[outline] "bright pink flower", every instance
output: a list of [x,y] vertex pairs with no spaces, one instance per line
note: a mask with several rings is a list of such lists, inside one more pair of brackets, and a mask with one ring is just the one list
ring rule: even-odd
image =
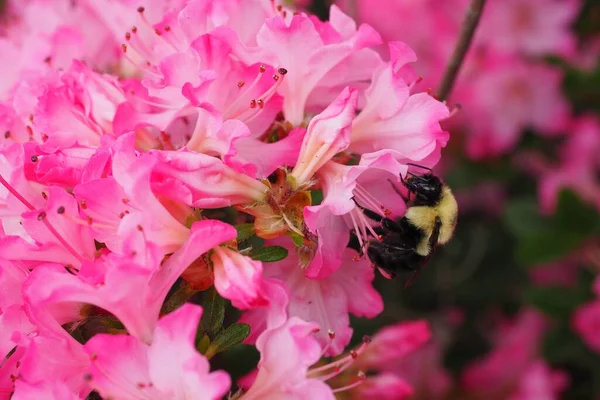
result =
[[370,376],[360,385],[352,391],[352,398],[358,399],[375,400],[401,400],[411,398],[414,393],[413,388],[409,385],[403,379],[392,373],[382,373],[374,376]]
[[357,360],[357,364],[366,369],[388,370],[393,368],[393,364],[399,363],[402,359],[422,346],[431,339],[431,331],[427,322],[422,320],[411,322],[404,322],[385,327],[376,334],[367,348],[361,356],[360,360]]
[[597,155],[600,150],[600,121],[592,116],[585,116],[573,122],[570,134],[563,145],[560,152],[560,163],[555,166],[547,166],[539,183],[538,191],[542,210],[547,213],[555,211],[558,194],[564,187],[573,190],[581,196],[581,198],[593,205],[600,211],[600,181],[597,177],[600,167]]
[[86,260],[93,260],[95,252],[95,246],[88,227],[78,222],[78,209],[74,198],[59,187],[54,186],[47,189],[42,193],[47,199],[46,204],[37,210],[22,196],[23,203],[32,210],[22,213],[21,223],[24,231],[18,236],[6,236],[0,243],[0,248],[5,254],[4,258],[37,262],[58,262],[78,268]]
[[202,310],[198,305],[186,304],[177,310],[165,316],[157,323],[151,345],[131,336],[98,334],[86,343],[85,350],[90,356],[91,364],[91,378],[90,383],[102,396],[123,399],[197,399],[219,399],[229,391],[230,377],[223,371],[210,372],[209,361],[195,350],[195,336]]
[[231,155],[225,158],[225,163],[235,169],[249,176],[259,178],[263,178],[267,177],[277,169],[282,166],[291,166],[296,164],[306,130],[303,128],[294,128],[285,138],[273,143],[265,143],[259,140],[252,138],[241,138],[235,141],[235,155]]
[[272,329],[283,325],[288,319],[289,292],[285,283],[277,279],[264,278],[261,296],[267,301],[258,306],[243,313],[239,321],[248,324],[252,327],[250,334],[246,339],[245,343],[254,345],[259,335],[267,329]]
[[568,375],[564,372],[550,369],[546,362],[541,359],[529,365],[524,374],[521,378],[517,390],[512,395],[508,397],[508,400],[557,400],[561,398],[560,393],[565,390],[568,385]]
[[[352,329],[349,325],[349,313],[359,316],[372,318],[383,310],[383,303],[380,296],[371,284],[374,277],[373,271],[365,260],[358,261],[354,260],[355,253],[349,250],[345,251],[343,256],[343,266],[324,280],[313,280],[306,277],[305,272],[300,266],[299,258],[291,245],[283,241],[279,240],[272,243],[284,245],[290,249],[288,255],[285,260],[265,265],[265,275],[285,282],[289,292],[288,314],[292,317],[298,317],[315,323],[321,328],[315,337],[322,346],[329,346],[326,355],[337,355],[341,353],[352,337]],[[246,316],[243,320],[251,322],[261,319],[255,315],[263,315],[266,310],[250,311],[254,316]],[[260,328],[253,325],[253,331]],[[362,293],[359,298],[354,293]]]
[[332,103],[320,114],[312,118],[304,137],[296,165],[290,174],[294,179],[294,187],[299,188],[309,184],[314,174],[338,153],[346,149],[350,139],[350,126],[354,117],[357,101],[357,92],[346,87],[339,95],[336,100]]
[[[392,52],[393,58],[388,64],[384,64],[374,71],[370,87],[365,91],[365,105],[352,124],[350,151],[361,154],[385,150],[393,150],[399,159],[417,161],[433,157],[428,163],[436,163],[439,158],[441,147],[445,146],[449,136],[440,126],[440,122],[450,116],[447,106],[425,93],[410,94],[411,87],[397,71],[407,62],[414,60],[414,52],[405,46],[402,51]],[[393,48],[399,49],[398,44],[392,44]]]
[[423,397],[433,399],[441,399],[446,398],[453,385],[452,378],[449,371],[446,370],[443,365],[443,350],[439,341],[434,338],[425,344],[396,362],[392,362],[389,366],[390,371],[401,377],[412,386],[417,397]]
[[[221,243],[235,238],[236,232],[234,228],[220,221],[207,220],[194,223],[185,243],[161,265],[162,253],[153,243],[145,243],[143,231],[132,230],[127,237],[124,247],[124,255],[110,253],[94,262],[84,265],[77,276],[69,274],[63,268],[44,266],[37,268],[30,276],[24,286],[24,293],[32,321],[38,326],[50,331],[65,333],[60,325],[79,318],[72,313],[78,311],[82,304],[93,304],[110,312],[118,318],[132,335],[145,342],[150,342],[161,307],[170,288],[187,266],[204,253]],[[136,293],[135,298],[131,297],[131,293]]]
[[264,288],[263,276],[263,267],[261,261],[255,261],[241,254],[237,251],[224,247],[216,247],[213,251],[211,258],[214,274],[214,282],[215,288],[220,295],[225,298],[231,300],[233,306],[239,309],[247,309],[266,305],[268,301],[263,292]]
[[[329,26],[327,30],[321,27],[322,23],[303,14],[294,15],[289,22],[280,17],[269,18],[257,34],[257,45],[269,56],[270,64],[287,68],[288,72],[279,92],[284,98],[283,112],[286,119],[294,126],[300,125],[304,120],[304,115],[310,107],[307,100],[312,92],[328,80],[328,74],[337,66],[346,61],[349,56],[364,48],[379,44],[382,38],[368,25],[362,25],[353,32],[344,32],[345,36],[337,31],[335,26]],[[353,83],[351,74],[345,82],[338,82],[337,86],[338,90]]]
[[600,300],[595,300],[579,307],[575,312],[572,319],[572,324],[573,328],[582,338],[588,347],[597,352],[600,353],[600,337],[597,332],[600,332]]
[[[64,393],[67,388],[77,396],[84,397],[91,392],[86,377],[89,371],[89,360],[81,345],[69,336],[60,337],[53,334],[40,333],[27,336],[23,335],[17,335],[16,340],[18,347],[24,350],[18,364],[18,379],[23,381],[30,385],[46,387],[46,390],[59,390]],[[30,388],[24,384],[21,388],[17,385],[17,394],[25,396]],[[54,383],[54,389],[47,387],[48,383]],[[22,395],[18,392],[23,389]]]
[[15,383],[15,388],[11,399],[18,400],[25,400],[37,398],[39,399],[56,400],[80,400],[81,398],[66,385],[64,383],[48,381],[31,384],[19,379]]
[[538,56],[548,54],[569,55],[575,50],[575,38],[571,27],[580,10],[581,2],[576,0],[533,0],[525,2],[517,0],[493,0],[487,5],[478,31],[477,42],[491,47],[492,49],[507,53],[520,52],[527,55]]
[[309,367],[317,362],[321,357],[321,347],[313,335],[315,331],[319,329],[316,324],[306,322],[298,318],[293,317],[280,327],[266,330],[257,340],[256,347],[261,354],[261,358],[258,365],[258,373],[252,387],[243,395],[242,400],[259,399],[263,400],[312,398],[317,399],[334,399],[334,395],[328,385],[319,379],[309,377]]

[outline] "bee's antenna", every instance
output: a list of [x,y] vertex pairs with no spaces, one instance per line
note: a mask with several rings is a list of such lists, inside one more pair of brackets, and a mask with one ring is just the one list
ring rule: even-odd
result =
[[413,163],[408,163],[405,165],[416,167],[433,172],[433,170],[431,168],[421,165]]

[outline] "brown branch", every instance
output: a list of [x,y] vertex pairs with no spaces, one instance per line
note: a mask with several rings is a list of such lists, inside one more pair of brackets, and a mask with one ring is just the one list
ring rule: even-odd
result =
[[446,100],[449,96],[451,92],[461,66],[472,41],[476,29],[478,25],[485,2],[485,0],[471,0],[470,4],[465,17],[462,28],[461,33],[454,51],[445,72],[437,92],[437,98],[442,101]]

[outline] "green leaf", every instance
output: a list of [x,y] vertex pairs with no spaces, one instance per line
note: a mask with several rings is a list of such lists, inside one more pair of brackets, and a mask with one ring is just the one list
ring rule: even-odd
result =
[[215,334],[222,327],[225,315],[225,301],[217,292],[213,285],[213,287],[206,291],[202,302],[203,312],[200,324],[202,331],[210,335]]
[[237,231],[237,242],[241,242],[255,235],[254,224],[252,223],[246,223],[248,224],[244,224],[236,225],[235,227]]
[[240,323],[236,323],[231,325],[220,333],[210,344],[204,354],[209,359],[216,354],[224,351],[240,343],[249,336],[251,330],[249,324]]
[[568,320],[574,309],[588,300],[589,296],[587,292],[578,288],[570,288],[558,286],[550,287],[532,287],[528,288],[524,295],[525,302],[532,305],[548,315],[560,319]]
[[582,245],[584,241],[600,227],[600,223],[598,215],[593,208],[586,205],[574,194],[570,192],[564,191],[560,193],[556,212],[552,216],[544,217],[539,214],[537,202],[533,199],[520,199],[510,203],[504,215],[504,224],[517,240],[516,258],[523,264],[530,266],[562,258]]
[[210,340],[209,336],[202,333],[199,329],[196,336],[195,345],[196,349],[202,354],[204,354],[207,350],[210,344]]
[[513,234],[519,238],[526,237],[530,235],[538,233],[540,230],[540,225],[545,222],[538,213],[539,207],[536,203],[535,199],[531,198],[522,198],[509,203],[504,214],[504,222],[507,227]]
[[200,290],[195,289],[189,284],[187,282],[183,281],[176,290],[171,293],[163,305],[161,309],[161,314],[167,314],[173,312],[185,303],[195,294]]
[[300,235],[297,233],[292,231],[288,231],[286,235],[290,236],[295,246],[300,247],[304,245],[304,238]]
[[282,260],[286,258],[288,254],[288,250],[280,246],[268,246],[252,250],[249,255],[252,259],[265,262],[273,262]]

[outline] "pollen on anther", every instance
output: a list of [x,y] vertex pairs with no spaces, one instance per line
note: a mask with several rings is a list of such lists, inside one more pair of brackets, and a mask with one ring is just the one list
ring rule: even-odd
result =
[[5,139],[8,139],[9,138],[11,134],[10,131],[5,131],[4,136]]
[[387,209],[384,209],[383,211],[385,215],[385,216],[389,216],[391,214],[391,210]]
[[364,335],[362,339],[363,343],[367,344],[371,342],[372,340],[372,338],[370,336],[366,335]]
[[279,74],[283,75],[287,74],[288,70],[287,72],[287,69],[283,68],[279,68],[278,71]]
[[262,99],[258,99],[256,102],[257,104],[259,109],[262,109],[264,107],[264,103]]
[[44,219],[45,218],[47,214],[44,212],[40,212],[38,215],[37,219],[40,221]]
[[277,81],[279,80],[279,75],[274,74],[273,77],[274,80]]
[[137,225],[137,230],[141,232],[142,230],[143,232],[143,227],[141,225]]
[[139,13],[143,13],[145,10],[146,9],[142,6],[141,6],[137,8],[137,12]]
[[119,215],[119,219],[120,217],[121,219],[125,217],[126,213],[125,212],[121,212]]
[[266,70],[266,69],[265,65],[260,65],[259,67],[259,71],[260,73],[264,73]]
[[328,330],[328,334],[329,338],[333,340],[334,339],[336,335],[334,331],[332,330]]
[[377,240],[381,242],[382,240],[383,242],[383,237],[380,235],[378,235],[377,238]]
[[250,108],[255,108],[257,103],[256,100],[252,99],[250,102]]
[[130,32],[126,32],[125,34],[125,38],[128,42],[131,38],[131,34]]
[[358,255],[354,255],[356,256],[353,256],[353,260],[356,261],[360,261],[361,259],[362,258]]
[[350,357],[351,355],[352,359],[356,359],[358,357],[358,353],[356,351],[352,350],[350,352]]
[[41,195],[44,200],[46,200],[48,197],[46,193],[44,192],[42,192]]
[[57,210],[58,215],[59,214],[63,214],[65,212],[65,208],[64,206],[60,206]]
[[122,201],[124,204],[127,204],[131,201],[127,198],[123,198]]
[[245,81],[241,80],[239,81],[238,81],[237,85],[240,89],[241,88],[245,85]]
[[127,51],[127,46],[126,44],[122,44],[121,46],[123,53],[126,53]]
[[359,371],[357,374],[357,377],[361,380],[362,380],[366,379],[366,375],[363,371]]
[[93,224],[93,220],[92,218],[88,216],[87,219],[87,221],[88,225],[92,225]]
[[155,28],[155,33],[159,36],[163,35],[162,34],[162,32],[157,28],[156,30]]
[[91,381],[92,379],[92,375],[88,373],[87,373],[83,375],[83,380],[86,381]]
[[171,30],[170,26],[165,26],[164,29],[164,31],[169,32]]
[[135,26],[134,25],[131,29],[132,33],[135,33],[133,34],[137,33],[137,27]]
[[32,156],[31,157],[31,161],[34,162],[34,163],[38,161],[38,156],[34,155]]
[[80,205],[82,209],[86,209],[87,208],[87,204],[85,200],[81,200],[80,203]]
[[92,353],[90,356],[90,359],[93,361],[97,359],[98,357],[96,353]]

